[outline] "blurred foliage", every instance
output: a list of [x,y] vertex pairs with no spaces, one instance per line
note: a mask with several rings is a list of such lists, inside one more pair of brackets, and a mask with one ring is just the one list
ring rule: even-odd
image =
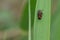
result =
[[[51,22],[51,34],[50,32],[51,36],[51,40],[60,40],[60,0],[57,0],[57,5],[55,6],[57,6],[56,9],[54,13],[54,15],[52,15]],[[56,2],[55,0],[54,1]]]
[[33,26],[34,22],[34,17],[35,13],[36,1],[37,0],[30,0],[30,4],[31,10],[31,26]]
[[[29,25],[28,16],[28,3],[27,3],[24,10],[21,23],[21,28],[24,30],[28,30],[28,23]],[[32,19],[31,24],[33,27],[34,20],[35,8],[36,4],[36,0],[30,0],[31,2],[30,1],[31,5],[30,4],[31,8],[31,21]]]
[[[28,17],[28,2],[25,7],[25,9],[23,13],[21,24],[22,29],[27,30],[28,30],[28,22],[29,24]],[[30,7],[31,5],[31,21],[32,19],[31,24],[33,26],[34,21],[35,9],[36,4],[36,0],[30,0],[30,5],[31,3]]]
[[24,9],[22,18],[21,23],[21,27],[23,30],[27,30],[28,32],[28,27],[29,23],[28,18],[28,3],[27,3]]
[[[36,4],[36,0],[30,0],[30,4],[31,12],[31,27],[33,27],[34,21],[35,10]],[[32,39],[33,40],[33,31],[32,32],[31,36],[32,35],[31,37]]]

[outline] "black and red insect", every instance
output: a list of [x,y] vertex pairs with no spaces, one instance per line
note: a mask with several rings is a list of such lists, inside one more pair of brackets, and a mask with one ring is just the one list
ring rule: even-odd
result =
[[38,10],[38,19],[41,20],[42,18],[42,14],[43,14],[41,10]]

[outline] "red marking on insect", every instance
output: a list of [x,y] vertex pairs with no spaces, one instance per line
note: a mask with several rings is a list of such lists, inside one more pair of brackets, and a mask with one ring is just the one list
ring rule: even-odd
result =
[[42,18],[42,14],[43,14],[41,10],[38,10],[38,19],[41,20]]

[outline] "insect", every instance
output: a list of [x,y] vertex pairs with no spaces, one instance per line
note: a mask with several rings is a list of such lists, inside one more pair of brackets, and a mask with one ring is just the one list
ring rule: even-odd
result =
[[38,10],[38,19],[41,20],[42,18],[42,14],[43,14],[41,10]]

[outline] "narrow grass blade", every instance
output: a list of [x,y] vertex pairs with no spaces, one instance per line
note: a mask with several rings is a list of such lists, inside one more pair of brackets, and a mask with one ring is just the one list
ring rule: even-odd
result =
[[[34,26],[34,34],[33,32],[34,36],[33,34],[34,38],[32,39],[37,40],[50,40],[50,24],[51,12],[51,0],[37,0],[36,9],[35,13]],[[37,14],[38,10],[42,10],[43,14],[42,16],[43,16],[41,20],[39,20]]]

